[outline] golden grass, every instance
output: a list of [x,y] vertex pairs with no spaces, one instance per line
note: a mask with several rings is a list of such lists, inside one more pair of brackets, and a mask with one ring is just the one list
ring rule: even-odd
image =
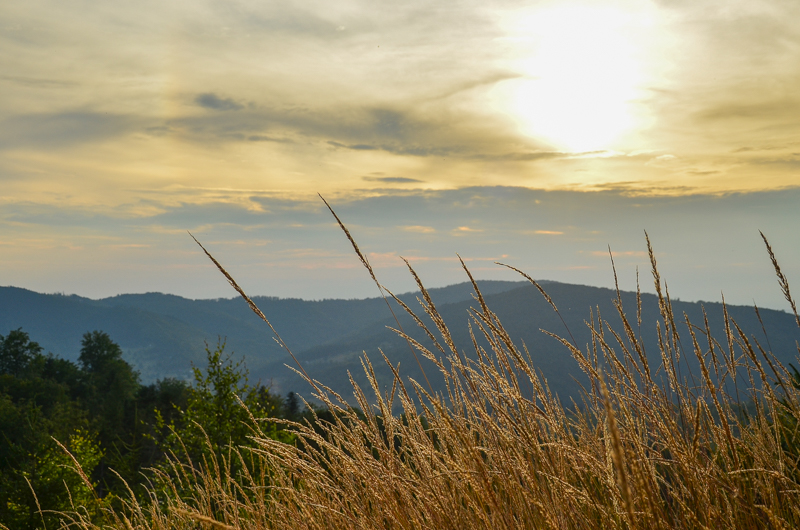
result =
[[[446,395],[433,395],[416,381],[403,379],[389,359],[382,357],[394,374],[391,391],[382,394],[368,355],[362,362],[371,388],[352,387],[361,414],[322,383],[309,380],[317,396],[334,415],[320,434],[307,424],[290,424],[299,433],[296,446],[266,438],[253,426],[258,448],[249,452],[233,447],[220,461],[190,462],[175,458],[170,471],[158,471],[148,499],[129,498],[125,510],[107,511],[107,524],[117,528],[217,528],[226,529],[317,528],[492,528],[586,528],[791,528],[800,526],[800,491],[796,432],[787,432],[779,418],[800,418],[800,395],[785,367],[740,329],[723,304],[726,334],[723,344],[711,338],[708,322],[689,324],[690,336],[679,337],[669,294],[660,277],[648,237],[652,270],[662,318],[655,324],[660,346],[660,365],[651,367],[640,338],[641,306],[638,302],[636,320],[629,319],[618,295],[616,305],[623,329],[614,330],[599,314],[589,313],[592,342],[581,349],[571,340],[558,338],[590,379],[581,403],[563,404],[552,394],[523,346],[515,344],[474,283],[477,305],[471,312],[470,332],[474,342],[469,352],[457,348],[446,325],[420,281],[422,307],[433,325],[412,314],[434,344],[433,352],[397,329],[421,355],[436,366],[447,387]],[[738,372],[750,378],[746,393],[755,405],[747,415],[736,397],[728,393]],[[680,378],[681,355],[697,356],[702,384],[690,385]],[[230,476],[230,461],[257,459],[259,475]],[[767,242],[782,290],[794,309],[787,283]],[[96,528],[86,515],[74,513],[70,522],[79,528]],[[398,401],[404,413],[400,416],[390,414]],[[254,306],[226,272],[233,286]]]

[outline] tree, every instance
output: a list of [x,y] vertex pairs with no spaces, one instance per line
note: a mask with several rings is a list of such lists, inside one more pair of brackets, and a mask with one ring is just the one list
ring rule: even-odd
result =
[[123,353],[119,345],[112,341],[108,334],[97,330],[92,332],[88,332],[83,335],[79,359],[81,366],[86,372],[95,373],[102,371],[109,363],[117,360],[121,360]]
[[7,374],[15,376],[22,376],[24,372],[35,357],[40,355],[43,349],[38,343],[30,341],[29,334],[19,329],[11,331],[6,337],[0,336],[0,374]]
[[[0,504],[0,523],[15,529],[41,529],[43,519],[49,521],[49,527],[56,527],[55,522],[58,517],[53,511],[72,510],[72,505],[89,507],[94,496],[74,469],[73,462],[53,438],[60,440],[88,474],[97,466],[102,454],[93,434],[88,430],[85,415],[73,402],[58,402],[49,415],[44,413],[41,407],[30,401],[14,403],[8,395],[0,394]],[[39,514],[39,507],[45,512]],[[37,494],[35,498],[31,489]]]
[[300,402],[296,393],[291,391],[287,394],[286,403],[286,413],[285,411],[286,418],[292,421],[297,421],[299,418],[301,413]]
[[134,433],[132,443],[138,450],[138,465],[137,473],[130,474],[134,479],[127,479],[129,484],[139,482],[135,476],[139,474],[138,470],[152,468],[163,462],[165,456],[163,450],[165,437],[171,435],[168,426],[174,426],[180,420],[181,416],[187,405],[190,386],[186,381],[170,378],[166,378],[146,386],[141,386],[137,392],[135,406],[131,423],[141,430]]
[[70,469],[72,461],[53,439],[60,440],[72,453],[87,472],[91,473],[102,455],[89,424],[86,412],[75,398],[82,380],[81,370],[70,361],[42,355],[42,348],[30,339],[27,333],[18,328],[4,337],[0,336],[0,361],[2,368],[0,375],[0,524],[16,529],[42,528],[43,523],[54,528],[58,517],[54,511],[71,509],[72,503],[86,505],[92,497],[79,475]]
[[[96,331],[84,334],[78,363],[42,354],[42,348],[20,329],[0,337],[0,523],[0,528],[28,529],[58,526],[58,511],[70,511],[73,505],[86,507],[94,520],[102,521],[102,507],[116,506],[129,490],[143,494],[143,483],[156,484],[173,470],[166,461],[167,454],[181,455],[185,449],[195,464],[204,465],[214,459],[234,476],[245,468],[252,473],[263,469],[264,462],[242,450],[243,458],[230,460],[227,449],[255,445],[251,436],[257,428],[260,435],[291,442],[293,436],[266,419],[283,415],[284,401],[263,385],[249,385],[245,364],[224,351],[224,342],[219,342],[215,350],[206,347],[207,363],[205,370],[194,367],[194,385],[169,378],[148,386],[140,386],[138,374],[123,358],[123,350],[105,333]],[[73,461],[58,444],[70,450],[92,482],[91,489],[72,468]],[[155,476],[142,471],[157,466],[168,473]],[[165,495],[175,494],[171,486],[163,489]]]
[[136,459],[137,448],[129,446],[138,425],[129,420],[134,408],[134,398],[140,386],[138,373],[126,362],[122,359],[122,349],[104,332],[95,331],[84,334],[79,359],[85,379],[81,397],[98,434],[98,441],[106,453],[95,471],[95,478],[99,479],[99,491],[102,496],[115,485],[116,475],[107,472],[110,466],[124,475],[130,475],[137,466]]
[[[286,431],[278,430],[275,424],[269,424],[260,420],[279,416],[281,412],[281,399],[270,392],[268,388],[261,385],[251,386],[248,380],[248,371],[242,360],[233,361],[233,353],[225,353],[225,342],[220,340],[214,350],[206,346],[207,364],[205,371],[193,365],[194,385],[188,389],[187,404],[179,420],[172,425],[172,435],[165,438],[164,450],[178,452],[186,450],[193,461],[198,462],[204,457],[221,458],[228,447],[255,446],[251,438],[254,432],[253,418],[258,421],[263,434],[278,440],[291,441],[294,437]],[[169,426],[162,419],[162,427]]]
[[124,430],[125,408],[131,405],[139,386],[139,375],[129,364],[122,359],[122,350],[105,332],[95,331],[83,335],[82,346],[79,357],[79,362],[86,375],[85,402],[91,416],[97,419],[101,443],[106,445],[114,441],[118,433]]

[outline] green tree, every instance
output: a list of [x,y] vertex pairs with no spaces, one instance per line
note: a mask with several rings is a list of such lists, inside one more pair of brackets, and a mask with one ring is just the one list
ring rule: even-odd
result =
[[162,443],[162,450],[180,453],[185,449],[195,463],[212,456],[219,461],[229,447],[254,447],[251,437],[254,433],[253,419],[257,420],[262,433],[272,438],[289,442],[294,438],[288,431],[279,430],[275,424],[263,421],[269,418],[279,417],[282,412],[282,400],[262,385],[249,385],[248,372],[242,360],[234,361],[232,353],[225,353],[225,343],[220,340],[214,350],[206,346],[207,362],[205,371],[193,365],[194,383],[188,390],[186,407],[171,425],[162,416],[159,420],[160,428],[169,430]]
[[[98,462],[100,451],[89,425],[87,414],[73,397],[73,389],[60,378],[78,381],[79,369],[72,363],[41,354],[41,350],[36,343],[31,343],[25,333],[18,330],[3,339],[0,352],[7,359],[22,359],[11,373],[0,374],[0,522],[9,528],[20,529],[42,528],[43,522],[56,521],[52,510],[70,510],[73,503],[88,503],[90,492],[76,473],[70,469],[72,461],[53,439],[60,440],[78,459],[84,469],[90,474]],[[39,513],[39,506],[46,512]]]
[[84,397],[87,409],[91,416],[96,419],[101,444],[110,445],[119,438],[119,433],[125,431],[125,408],[131,406],[139,386],[139,375],[129,364],[122,359],[122,350],[105,332],[95,331],[83,335],[82,346],[79,357],[79,362],[86,376],[86,385]]
[[[35,479],[32,483],[32,488],[36,493],[40,503],[45,512],[33,518],[37,523],[42,519],[55,519],[59,517],[51,511],[61,511],[86,510],[96,518],[101,516],[99,500],[96,496],[97,482],[93,482],[90,487],[86,484],[76,468],[74,458],[84,473],[89,473],[101,463],[104,453],[92,432],[82,428],[76,428],[71,434],[62,437],[63,442],[59,444],[52,438],[36,448],[36,452],[30,455],[35,464]],[[65,449],[71,454],[66,454]]]
[[[146,387],[139,385],[137,373],[122,359],[122,350],[107,334],[97,331],[84,335],[78,365],[70,361],[41,353],[41,347],[19,328],[0,338],[0,358],[3,368],[0,378],[0,528],[27,529],[56,526],[54,511],[70,511],[75,506],[84,506],[91,510],[99,506],[94,501],[96,492],[104,505],[115,504],[117,496],[126,494],[126,486],[109,469],[113,468],[134,491],[142,492],[141,484],[146,480],[140,471],[164,460],[164,454],[150,436],[158,417],[170,420],[178,417],[187,404],[188,385],[182,381],[168,379]],[[59,442],[70,451],[93,482],[93,492],[73,469],[73,461],[64,451]],[[95,509],[92,515],[99,516],[100,512]]]
[[6,374],[16,376],[22,376],[24,372],[28,369],[29,365],[33,359],[40,355],[43,349],[38,343],[30,341],[29,334],[19,329],[11,331],[6,337],[0,335],[0,374]]
[[[127,486],[141,494],[144,482],[159,479],[145,472],[148,467],[171,469],[165,460],[170,451],[180,456],[185,448],[195,464],[215,459],[235,475],[245,467],[256,472],[259,459],[229,461],[227,448],[254,445],[251,438],[257,420],[260,434],[291,443],[293,436],[267,420],[284,414],[284,401],[261,384],[250,385],[245,364],[226,352],[221,341],[214,350],[206,347],[207,365],[204,370],[194,366],[194,384],[169,378],[147,386],[140,385],[137,372],[122,358],[122,349],[105,333],[98,331],[84,334],[78,364],[43,353],[41,347],[19,328],[0,340],[0,528],[27,529],[58,526],[55,513],[83,506],[101,522],[100,505],[113,506],[127,494]],[[76,472],[72,458],[63,451],[65,447],[76,459],[93,484],[89,488]],[[117,479],[118,472],[127,485]]]
[[297,421],[300,417],[301,412],[300,401],[296,393],[291,390],[287,395],[285,406],[285,414],[286,418],[292,421]]
[[100,464],[95,470],[95,478],[99,480],[99,490],[102,495],[116,487],[116,475],[108,472],[110,467],[124,476],[135,475],[137,468],[137,455],[138,449],[135,444],[137,424],[128,420],[134,407],[134,399],[140,386],[138,373],[122,358],[122,350],[119,345],[112,341],[108,334],[99,330],[84,334],[79,357],[79,362],[84,374],[84,381],[81,398],[98,435],[98,441],[105,452]]
[[[170,378],[166,378],[146,386],[141,386],[137,392],[133,414],[132,423],[140,429],[136,434],[139,438],[133,442],[139,448],[138,465],[140,469],[152,468],[164,460],[164,454],[163,449],[165,436],[169,434],[169,429],[164,426],[174,426],[186,409],[190,387],[186,381]],[[130,479],[129,484],[135,482]]]

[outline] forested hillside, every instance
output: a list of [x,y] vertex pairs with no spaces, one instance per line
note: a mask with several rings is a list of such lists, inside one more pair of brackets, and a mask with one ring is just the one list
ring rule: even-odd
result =
[[[311,388],[283,364],[296,365],[272,338],[271,330],[240,299],[194,300],[156,293],[92,300],[75,296],[45,295],[14,288],[0,288],[0,330],[24,329],[47,351],[65,359],[77,360],[82,334],[97,329],[107,332],[122,348],[124,359],[136,369],[146,385],[168,377],[186,380],[192,379],[191,364],[202,365],[205,361],[205,342],[214,345],[221,336],[236,359],[245,358],[251,377],[283,395],[294,390],[310,398]],[[381,384],[391,385],[390,371],[380,358],[381,350],[404,374],[420,382],[425,379],[408,344],[390,329],[399,326],[382,299],[313,301],[256,297],[256,302],[309,373],[346,397],[351,394],[348,372],[362,385],[366,382],[360,358],[365,352],[373,361]],[[592,339],[587,323],[593,313],[618,323],[614,290],[544,281],[545,288],[560,311],[560,317],[536,289],[529,283],[482,281],[478,284],[490,309],[495,310],[512,339],[526,345],[534,364],[546,377],[552,390],[565,398],[577,397],[585,376],[564,346],[541,330],[565,337],[584,350]],[[800,333],[787,312],[730,305],[727,310],[747,335],[772,350],[783,364],[795,363]],[[429,290],[432,300],[445,319],[459,351],[474,356],[469,326],[471,308],[478,307],[470,283]],[[704,307],[714,338],[725,343],[722,304],[673,301],[677,330],[682,338],[690,340],[683,313],[694,322],[703,322]],[[641,295],[641,338],[653,366],[660,362],[655,323],[662,320],[655,295]],[[402,329],[428,348],[442,356],[401,307],[390,301]],[[420,360],[434,390],[445,391],[433,362]],[[416,300],[418,293],[407,293],[399,297],[427,323],[428,318]],[[636,293],[623,292],[620,299],[629,315],[637,312]],[[687,368],[697,367],[697,362],[689,356]],[[481,345],[481,332],[472,328]]]
[[[245,357],[254,376],[280,383],[283,373],[267,373],[262,368],[271,361],[283,361],[287,354],[272,340],[271,332],[240,298],[204,300],[194,300],[158,293],[124,295],[98,300],[80,297],[38,293],[14,287],[0,287],[0,332],[21,328],[34,337],[45,350],[65,359],[76,360],[84,332],[98,329],[107,332],[122,348],[125,359],[139,370],[142,381],[148,383],[167,377],[191,378],[191,362],[204,363],[204,342],[215,343],[220,336],[226,339],[229,350]],[[290,346],[298,352],[330,342],[384,319],[389,313],[384,301],[378,298],[362,300],[329,300],[313,301],[257,297],[256,301]],[[468,300],[473,289],[467,283],[432,290],[443,301]],[[481,284],[488,292],[498,292],[520,286],[519,282],[488,281]],[[411,303],[417,294],[409,293],[401,297]]]
[[[617,296],[614,290],[553,282],[543,285],[558,309],[560,317],[534,286],[526,285],[508,291],[484,296],[489,309],[494,311],[510,336],[520,347],[524,344],[531,357],[533,366],[544,374],[552,390],[564,399],[579,398],[580,385],[588,384],[588,380],[566,347],[544,331],[553,333],[586,350],[592,342],[592,333],[588,325],[592,316],[607,319],[618,329],[622,326],[613,302]],[[387,326],[397,328],[391,316],[331,343],[311,348],[297,355],[311,377],[319,379],[344,396],[351,396],[348,371],[361,386],[368,384],[359,358],[366,352],[370,357],[379,380],[389,389],[392,382],[391,372],[381,358],[381,351],[395,364],[400,363],[404,375],[424,384],[425,379],[406,341],[394,333],[387,333]],[[727,310],[748,337],[774,353],[783,364],[797,364],[797,342],[800,338],[800,330],[794,324],[794,316],[786,312],[764,309],[742,306],[728,306]],[[440,305],[434,292],[430,296],[446,323],[458,350],[474,360],[475,351],[470,334],[470,325],[479,345],[490,350],[481,332],[469,315],[481,306],[475,301],[463,301]],[[685,322],[686,316],[694,323],[703,323],[705,310],[713,337],[721,344],[726,343],[722,304],[673,301],[676,329],[680,337],[679,351],[691,351],[692,340]],[[664,329],[656,295],[642,294],[641,299],[641,327],[634,330],[644,346],[651,366],[658,366],[661,361],[656,325],[659,321]],[[409,316],[398,312],[403,330],[439,357],[444,357]],[[435,364],[423,358],[421,362],[434,391],[446,391]],[[621,302],[627,314],[635,318],[637,311],[637,293],[621,292]],[[691,355],[684,355],[687,371],[683,375],[690,384],[695,377],[699,382],[698,361]],[[288,388],[297,389],[305,386],[298,375],[286,383]],[[605,340],[620,353],[621,349],[613,335],[606,335]],[[426,324],[431,324],[418,303],[414,310]],[[277,362],[270,371],[278,372]],[[448,347],[439,339],[446,352]]]

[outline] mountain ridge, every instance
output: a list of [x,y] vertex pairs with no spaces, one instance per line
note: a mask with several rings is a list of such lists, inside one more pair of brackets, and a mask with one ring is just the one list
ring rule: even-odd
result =
[[[165,377],[191,378],[190,363],[201,364],[205,362],[204,343],[224,338],[229,349],[245,356],[251,372],[258,371],[262,363],[286,354],[272,339],[272,332],[239,297],[195,300],[162,293],[126,294],[100,299],[92,299],[75,295],[45,294],[18,287],[0,287],[0,335],[21,327],[48,351],[70,360],[77,360],[82,334],[97,329],[107,332],[122,347],[126,359],[139,369],[144,383]],[[327,342],[380,319],[389,313],[382,298],[354,299],[329,299],[317,301],[257,296],[253,298],[291,348],[302,350]],[[445,299],[467,299],[471,288],[466,283],[430,290]],[[521,282],[490,281],[485,283],[491,292],[512,288]],[[410,303],[418,292],[400,294]]]
[[[205,362],[204,344],[226,336],[228,349],[245,358],[252,379],[270,383],[281,394],[291,390],[310,396],[311,387],[283,364],[295,365],[291,358],[272,338],[271,330],[239,298],[194,300],[161,293],[122,295],[96,300],[70,295],[47,295],[19,288],[0,287],[0,335],[20,327],[47,350],[61,357],[77,360],[82,334],[99,328],[122,346],[124,357],[140,372],[145,383],[166,377],[189,378],[192,363],[202,367]],[[424,375],[406,343],[386,327],[399,327],[438,355],[429,339],[395,302],[391,302],[398,320],[393,319],[382,298],[310,301],[256,296],[255,300],[310,375],[344,396],[351,395],[350,374],[363,388],[367,383],[360,360],[366,352],[382,385],[391,387],[392,374],[381,358],[381,352],[409,378],[438,381],[435,364],[422,358]],[[549,380],[552,389],[565,397],[578,397],[583,375],[565,347],[540,329],[563,336],[584,350],[591,341],[591,333],[584,323],[599,312],[616,330],[622,327],[612,301],[618,295],[611,289],[554,282],[542,282],[560,311],[565,323],[530,283],[477,281],[487,304],[497,315],[519,348],[526,346],[537,369]],[[751,338],[773,350],[781,363],[796,363],[798,332],[793,315],[777,310],[759,309],[761,323],[751,306],[728,306],[728,311]],[[458,350],[474,356],[468,325],[470,312],[478,308],[471,283],[466,282],[428,291],[448,326]],[[704,308],[714,337],[725,344],[721,303],[672,301],[680,334],[691,344],[683,317],[685,313],[694,324],[702,325]],[[642,333],[651,367],[660,364],[655,326],[661,319],[655,295],[642,293]],[[398,296],[424,320],[430,322],[415,300],[420,293],[409,292]],[[620,292],[623,305],[636,321],[636,292]],[[690,350],[683,353],[690,370],[698,364]],[[445,391],[441,385],[433,382],[435,391]],[[473,331],[480,334],[473,318]]]

